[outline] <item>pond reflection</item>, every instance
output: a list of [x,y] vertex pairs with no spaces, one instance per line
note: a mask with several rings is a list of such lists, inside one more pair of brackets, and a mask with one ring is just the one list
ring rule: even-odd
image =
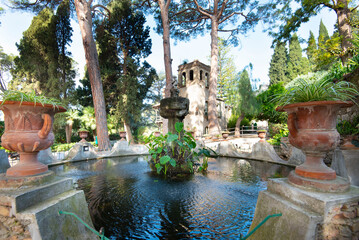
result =
[[[110,159],[74,164],[56,170],[58,175],[71,177],[77,180],[78,188],[84,190],[92,219],[96,229],[104,227],[106,236],[112,239],[235,239],[240,238],[240,234],[245,235],[249,228],[252,220],[259,191],[266,189],[266,182],[262,180],[269,177],[260,175],[266,169],[272,169],[264,164],[264,170],[259,170],[258,163],[249,162],[241,160],[227,159],[210,159],[209,164],[209,171],[206,175],[198,174],[186,181],[169,181],[151,176],[147,163],[144,159],[133,158],[131,159]],[[273,172],[285,172],[280,168]]]

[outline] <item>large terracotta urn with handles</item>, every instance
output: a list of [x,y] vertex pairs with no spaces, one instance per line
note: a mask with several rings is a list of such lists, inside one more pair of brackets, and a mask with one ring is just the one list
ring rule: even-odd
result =
[[333,192],[339,192],[344,191],[349,188],[349,183],[343,179],[339,179],[336,175],[335,171],[324,164],[323,159],[327,152],[335,149],[338,145],[340,140],[340,136],[336,129],[338,111],[342,108],[353,106],[353,102],[335,101],[315,101],[313,102],[307,102],[291,104],[277,108],[277,111],[284,111],[288,113],[289,142],[294,146],[302,150],[306,156],[305,162],[301,165],[296,167],[295,171],[290,174],[288,178],[290,182],[296,185],[311,188],[318,190]]
[[5,176],[12,177],[21,177],[34,175],[43,173],[48,171],[48,167],[38,161],[37,156],[39,151],[49,148],[54,143],[54,135],[52,130],[54,115],[59,112],[64,112],[67,110],[62,107],[54,107],[54,105],[29,102],[5,101],[4,103],[0,102],[0,109],[4,112],[5,120],[5,131],[1,138],[2,144],[3,147],[9,150],[18,152],[20,156],[20,161],[14,166],[8,169]]

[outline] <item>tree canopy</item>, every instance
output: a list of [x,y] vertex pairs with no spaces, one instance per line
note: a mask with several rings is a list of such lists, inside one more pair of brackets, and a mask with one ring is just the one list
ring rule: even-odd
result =
[[284,39],[288,40],[293,33],[297,32],[302,23],[308,22],[312,17],[317,15],[323,8],[327,8],[336,12],[337,18],[338,33],[341,38],[341,61],[345,64],[352,55],[352,46],[351,42],[352,36],[352,30],[351,21],[353,12],[355,12],[357,8],[355,0],[302,0],[299,7],[293,11],[291,2],[300,2],[296,0],[289,1],[281,0],[277,2],[281,14],[278,20],[282,20],[278,31],[271,31],[271,35],[275,38],[275,41],[283,41]]

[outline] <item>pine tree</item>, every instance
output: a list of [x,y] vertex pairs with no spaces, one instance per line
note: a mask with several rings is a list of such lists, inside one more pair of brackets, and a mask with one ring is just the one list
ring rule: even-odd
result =
[[288,81],[291,81],[298,76],[309,72],[309,62],[307,58],[302,57],[302,49],[299,42],[297,35],[298,34],[294,34],[290,40],[289,47],[288,62],[288,66],[287,71]]
[[288,56],[286,47],[284,43],[277,43],[275,47],[274,52],[271,59],[269,71],[270,85],[277,84],[275,83],[283,82],[283,83],[287,82],[286,71],[287,73],[287,62]]

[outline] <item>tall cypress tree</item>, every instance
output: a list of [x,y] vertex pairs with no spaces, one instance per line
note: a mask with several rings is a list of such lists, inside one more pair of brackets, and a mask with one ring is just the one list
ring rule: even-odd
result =
[[326,41],[330,39],[328,32],[328,31],[322,20],[320,22],[319,30],[318,45],[324,44],[322,45],[324,45]]
[[57,70],[58,62],[58,48],[56,38],[56,23],[52,9],[46,8],[34,17],[30,26],[23,34],[23,37],[17,45],[20,56],[15,58],[15,68],[12,72],[13,76],[13,80],[11,84],[12,88],[16,88],[20,86],[26,91],[30,91],[35,90],[35,92],[42,93],[47,96],[54,97],[59,97],[60,93],[60,86],[58,80],[58,74]]
[[[306,50],[306,54],[311,65],[312,66],[314,65],[314,60],[317,49],[317,44],[314,35],[312,31],[310,31],[310,35],[308,41],[308,46]],[[312,69],[312,67],[310,68]]]
[[231,105],[233,106],[232,111],[233,114],[239,116],[236,122],[235,133],[236,137],[240,135],[240,124],[244,117],[249,114],[252,115],[256,114],[258,106],[255,94],[252,89],[249,72],[245,68],[242,72],[238,73],[236,81],[237,83],[232,86],[232,93],[229,98]]
[[65,100],[69,99],[68,98],[74,91],[75,84],[74,79],[76,77],[76,73],[73,67],[73,62],[71,57],[71,53],[67,49],[67,48],[73,40],[71,39],[73,30],[71,26],[70,19],[70,5],[69,0],[62,1],[57,10],[55,18],[56,20],[56,37],[58,48],[59,53],[58,60],[58,66],[59,78],[61,89],[60,97]]
[[326,27],[322,21],[320,23],[319,29],[318,44],[318,48],[316,52],[315,58],[315,62],[316,66],[315,70],[328,70],[332,64],[336,61],[339,52],[341,52],[340,41],[340,37],[338,33],[334,33],[330,38]]
[[287,73],[287,60],[288,56],[286,47],[284,43],[277,43],[275,47],[274,52],[271,59],[269,71],[270,85],[277,84],[275,83],[283,82],[283,83],[287,82],[286,71]]
[[298,34],[293,34],[292,38],[290,39],[289,48],[288,61],[288,65],[287,72],[288,80],[291,81],[298,76],[309,72],[309,62],[307,58],[302,57],[302,49],[299,42],[297,35]]
[[96,32],[96,38],[99,48],[99,60],[105,88],[105,95],[109,105],[124,125],[127,135],[129,141],[133,141],[131,133],[135,126],[135,122],[139,122],[141,115],[141,111],[144,105],[143,101],[156,76],[155,70],[146,62],[142,62],[141,59],[147,57],[151,52],[152,43],[149,37],[149,27],[145,27],[145,18],[142,12],[133,9],[128,1],[118,1],[113,3],[110,7],[112,10],[111,18],[98,25]]
[[59,5],[57,15],[53,15],[53,10],[49,8],[42,10],[38,15],[34,17],[30,26],[23,34],[22,38],[17,46],[19,51],[19,56],[15,58],[15,67],[12,72],[13,78],[10,88],[18,88],[19,85],[24,91],[34,91],[52,97],[63,99],[67,99],[69,92],[74,89],[75,84],[74,79],[77,73],[73,70],[72,61],[70,54],[67,50],[67,45],[71,43],[72,30],[69,19],[69,9],[68,0]]
[[217,85],[218,93],[218,97],[223,99],[227,104],[230,93],[230,90],[233,85],[236,78],[236,68],[235,66],[233,56],[229,54],[231,49],[224,39],[220,38],[219,37],[219,42],[218,47],[219,47],[218,62],[219,71],[218,72],[218,87]]

